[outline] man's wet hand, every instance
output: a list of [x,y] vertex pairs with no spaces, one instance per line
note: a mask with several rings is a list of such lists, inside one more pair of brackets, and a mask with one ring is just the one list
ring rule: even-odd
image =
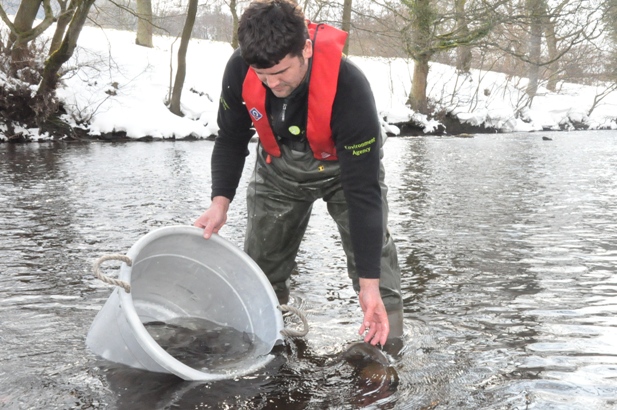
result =
[[386,342],[389,331],[389,325],[387,313],[379,291],[379,279],[372,279],[360,278],[360,286],[359,301],[364,314],[363,322],[359,330],[359,334],[364,336],[364,341],[373,345],[380,344],[383,346]]

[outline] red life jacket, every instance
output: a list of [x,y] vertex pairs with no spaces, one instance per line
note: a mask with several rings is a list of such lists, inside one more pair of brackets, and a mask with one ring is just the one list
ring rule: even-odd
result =
[[[308,28],[313,45],[312,67],[310,75],[308,94],[308,111],[306,136],[315,158],[322,160],[336,160],[337,156],[330,125],[332,114],[332,108],[337,88],[338,77],[343,48],[347,37],[347,33],[329,25],[309,23]],[[269,154],[276,157],[281,157],[281,151],[273,132],[266,114],[266,89],[252,68],[249,68],[243,84],[242,96],[264,149]]]

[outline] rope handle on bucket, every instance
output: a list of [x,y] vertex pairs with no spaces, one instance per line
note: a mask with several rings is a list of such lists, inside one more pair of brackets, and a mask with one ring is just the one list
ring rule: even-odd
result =
[[303,337],[308,333],[309,329],[308,322],[304,313],[300,310],[294,307],[286,305],[280,305],[276,307],[283,312],[289,311],[297,315],[301,320],[303,324],[303,330],[297,330],[286,328],[280,331],[282,335],[288,337]]
[[94,262],[93,267],[93,273],[97,278],[106,283],[117,286],[121,287],[128,293],[130,293],[131,286],[128,282],[117,279],[111,278],[103,274],[100,269],[100,265],[104,262],[110,260],[118,260],[123,262],[130,266],[133,264],[130,258],[124,255],[114,254],[110,254],[108,255],[104,255],[99,258]]

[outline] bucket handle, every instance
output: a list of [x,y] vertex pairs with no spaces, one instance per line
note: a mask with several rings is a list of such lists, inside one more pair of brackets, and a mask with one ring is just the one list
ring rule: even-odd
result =
[[284,328],[281,332],[282,335],[288,337],[303,337],[308,333],[309,329],[308,322],[304,313],[300,310],[294,307],[287,305],[280,305],[276,307],[283,312],[289,311],[297,315],[301,320],[303,324],[303,330],[296,330],[288,328]]
[[93,265],[93,272],[96,277],[102,281],[109,284],[122,287],[129,294],[131,286],[128,282],[122,280],[111,278],[103,274],[100,269],[100,265],[104,262],[110,260],[117,260],[121,261],[125,263],[129,266],[132,266],[132,262],[130,258],[124,255],[116,254],[110,254],[102,256],[95,261]]

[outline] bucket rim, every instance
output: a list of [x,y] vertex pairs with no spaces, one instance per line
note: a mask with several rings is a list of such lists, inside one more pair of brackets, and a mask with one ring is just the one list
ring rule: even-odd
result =
[[[122,309],[133,332],[137,335],[136,339],[140,345],[158,364],[169,372],[178,376],[185,380],[204,381],[212,381],[226,379],[230,377],[241,376],[251,373],[266,365],[275,357],[270,353],[259,358],[250,367],[227,373],[207,373],[191,367],[183,363],[168,353],[154,340],[141,321],[135,309],[131,294],[122,289],[118,289]],[[232,243],[218,234],[213,234],[208,240],[225,247],[252,269],[262,285],[273,307],[277,337],[274,341],[273,346],[283,340],[280,332],[285,328],[281,312],[277,309],[278,299],[270,283],[265,274],[249,256]],[[183,234],[200,237],[205,241],[203,237],[203,229],[186,225],[175,225],[156,229],[141,237],[127,252],[127,256],[132,260],[140,253],[143,248],[156,239],[173,234]],[[120,270],[119,278],[130,284],[131,280],[132,267],[123,263]]]

